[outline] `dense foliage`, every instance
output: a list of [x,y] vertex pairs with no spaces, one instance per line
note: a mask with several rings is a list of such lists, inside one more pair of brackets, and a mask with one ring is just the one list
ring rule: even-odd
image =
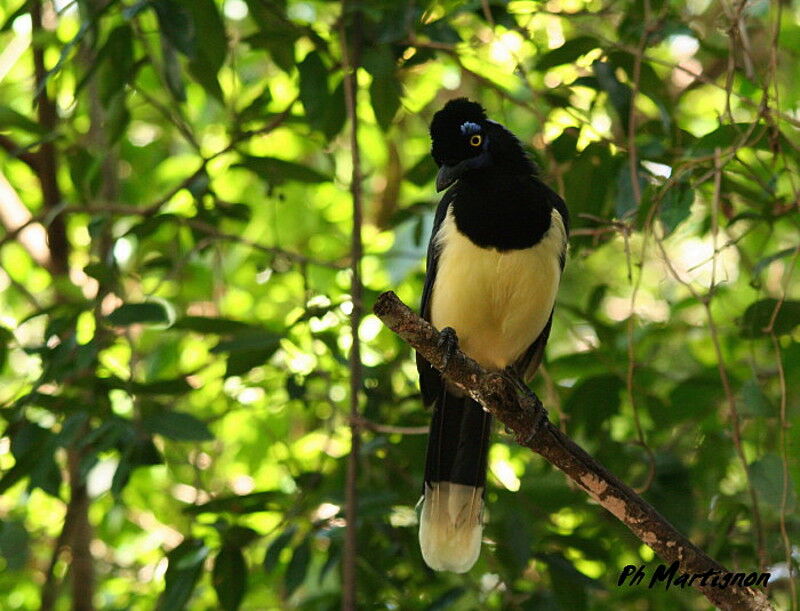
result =
[[[349,387],[352,169],[341,35],[357,70],[356,111],[364,194],[363,310],[390,287],[411,305],[419,301],[425,247],[435,201],[426,123],[447,98],[469,95],[518,134],[572,211],[574,233],[545,366],[534,385],[560,426],[729,569],[772,571],[770,595],[781,609],[797,603],[787,574],[798,532],[796,490],[800,428],[789,426],[800,408],[800,289],[798,285],[800,158],[800,2],[450,0],[443,2],[280,0],[0,0],[0,417],[0,589],[3,609],[65,608],[72,599],[104,609],[337,608],[342,596],[345,485],[350,444]],[[490,454],[488,541],[477,566],[467,575],[433,574],[418,554],[415,507],[421,485],[427,413],[421,408],[411,351],[368,313],[360,322],[362,443],[358,455],[357,599],[364,608],[693,609],[707,606],[697,592],[616,586],[624,565],[658,564],[650,550],[546,463],[497,432]]]

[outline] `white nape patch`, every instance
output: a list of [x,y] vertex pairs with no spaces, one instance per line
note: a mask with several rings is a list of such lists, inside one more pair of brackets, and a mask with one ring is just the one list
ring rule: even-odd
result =
[[554,305],[561,273],[559,260],[566,241],[566,234],[560,214],[553,208],[551,226],[540,241],[530,248],[500,252],[494,249],[479,247],[457,229],[451,207],[435,238],[440,255],[431,303],[431,322],[437,328],[451,327],[456,331],[461,349],[485,368],[500,370],[515,362],[537,338],[546,324]]
[[442,481],[430,484],[426,482],[419,532],[420,545],[423,557],[427,565],[434,570],[461,573],[467,572],[474,564],[479,556],[482,534],[483,488]]

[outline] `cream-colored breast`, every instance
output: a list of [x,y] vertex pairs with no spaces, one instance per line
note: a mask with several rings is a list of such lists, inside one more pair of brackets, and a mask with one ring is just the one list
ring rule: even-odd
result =
[[451,208],[436,235],[436,246],[441,249],[431,303],[431,322],[437,328],[452,327],[456,331],[461,349],[483,366],[490,369],[501,369],[515,362],[539,335],[547,323],[555,301],[560,279],[559,259],[565,240],[565,231],[560,215],[553,209],[551,226],[540,242],[528,249],[502,252],[477,246],[457,230]]

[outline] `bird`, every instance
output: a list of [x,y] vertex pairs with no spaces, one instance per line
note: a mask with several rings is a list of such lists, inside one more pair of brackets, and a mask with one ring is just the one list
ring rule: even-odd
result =
[[[427,253],[427,267],[421,302],[421,316],[440,331],[439,341],[447,356],[457,347],[487,370],[507,372],[528,383],[539,367],[550,332],[556,296],[567,256],[570,215],[563,199],[542,181],[537,166],[527,155],[519,139],[502,124],[489,119],[481,104],[462,97],[447,102],[433,117],[430,127],[432,157],[439,168],[435,183],[437,193],[446,190],[436,210]],[[487,458],[493,418],[480,404],[449,382],[418,353],[416,359],[423,402],[433,409],[428,439],[418,537],[424,562],[434,571],[469,572],[479,556],[482,537]]]

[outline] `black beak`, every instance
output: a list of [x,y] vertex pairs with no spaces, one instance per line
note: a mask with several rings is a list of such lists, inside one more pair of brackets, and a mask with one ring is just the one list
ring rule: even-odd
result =
[[440,168],[436,178],[436,183],[435,183],[437,192],[440,192],[447,188],[459,178],[465,169],[463,162],[461,162],[453,166],[447,165],[442,165]]

